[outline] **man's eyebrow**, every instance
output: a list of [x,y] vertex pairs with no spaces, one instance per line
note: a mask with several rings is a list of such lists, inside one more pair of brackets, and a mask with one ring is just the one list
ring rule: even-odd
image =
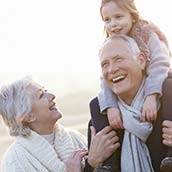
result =
[[112,57],[112,59],[114,59],[118,57],[122,57],[118,54]]

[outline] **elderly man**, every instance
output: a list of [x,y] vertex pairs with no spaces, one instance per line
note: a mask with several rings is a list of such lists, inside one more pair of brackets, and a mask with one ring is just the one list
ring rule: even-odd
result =
[[[16,137],[14,142],[7,151],[3,159],[3,172],[79,172],[83,171],[84,163],[83,158],[87,153],[87,147],[83,135],[75,131],[67,130],[56,122],[61,118],[62,114],[57,107],[55,101],[55,94],[50,93],[37,83],[29,78],[25,78],[3,87],[0,91],[0,113],[6,125],[8,126],[10,135]],[[109,156],[119,147],[118,138],[115,132],[109,127],[103,128],[103,130],[96,134],[93,127],[92,130],[92,140],[87,161],[92,162],[92,159],[98,159],[101,153],[105,154],[99,159],[102,162]],[[103,165],[99,162],[96,162],[95,165]]]
[[[106,40],[100,52],[100,60],[102,71],[103,76],[106,82],[109,87],[118,97],[118,103],[122,116],[124,128],[124,133],[120,131],[118,133],[121,139],[123,139],[121,145],[121,150],[116,151],[116,155],[108,160],[102,163],[109,165],[111,169],[104,168],[104,171],[110,171],[115,172],[119,171],[126,172],[160,172],[160,162],[165,156],[167,152],[167,148],[162,144],[162,130],[161,126],[162,122],[162,109],[160,108],[158,113],[158,117],[156,121],[153,125],[148,122],[143,122],[141,119],[141,110],[144,100],[144,94],[145,72],[146,63],[144,55],[139,49],[137,45],[134,40],[124,35],[110,37]],[[106,115],[100,115],[100,110],[97,98],[96,98],[90,102],[90,107],[92,118],[91,123],[98,130],[108,125],[108,121]],[[163,143],[170,146],[170,138],[172,134],[168,131],[171,129],[171,122],[167,121],[163,124],[165,128],[163,130],[164,134],[163,135],[164,138]],[[94,168],[97,166],[91,165],[94,163],[88,161],[89,165]],[[88,134],[88,139],[89,141],[92,135]],[[96,168],[95,171],[99,171],[100,168]],[[121,159],[121,163],[119,162]]]

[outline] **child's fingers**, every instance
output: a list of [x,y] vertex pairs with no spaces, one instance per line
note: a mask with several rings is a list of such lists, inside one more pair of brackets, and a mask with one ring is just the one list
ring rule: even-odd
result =
[[146,114],[146,119],[149,123],[150,122],[153,120],[153,116],[152,111],[147,111]]
[[172,121],[166,120],[164,120],[162,124],[162,126],[168,128],[172,128]]
[[157,111],[155,109],[153,112],[153,121],[156,121],[157,117]]
[[170,134],[163,133],[162,138],[163,136],[163,144],[167,145],[168,146],[172,146],[172,135]]
[[117,129],[118,128],[118,124],[117,121],[114,120],[110,122],[110,126],[114,129]]
[[123,128],[122,119],[119,117],[117,117],[115,121],[114,119],[112,124],[114,129],[118,129],[116,128],[121,129]]
[[144,123],[146,120],[146,114],[144,110],[143,110],[141,115],[141,119]]
[[170,140],[163,139],[163,144],[170,147],[172,146],[172,141]]
[[123,125],[122,119],[120,118],[118,122],[119,128],[122,129],[124,128]]
[[147,111],[146,116],[146,118],[148,122],[152,122],[156,120],[157,116],[156,110],[149,110],[151,111]]

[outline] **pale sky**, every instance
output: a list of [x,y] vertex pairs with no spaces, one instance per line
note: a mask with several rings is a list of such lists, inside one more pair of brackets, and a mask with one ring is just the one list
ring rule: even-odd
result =
[[[2,84],[7,81],[14,80],[26,75],[31,75],[46,84],[48,84],[59,89],[77,89],[79,85],[92,87],[96,82],[98,86],[100,71],[98,56],[98,51],[103,39],[103,24],[99,12],[100,0],[74,0],[76,1],[50,0],[0,0],[0,57],[1,61],[0,72],[0,83]],[[135,0],[137,6],[140,12],[143,17],[152,21],[159,26],[166,35],[171,45],[172,43],[172,22],[170,21],[171,11],[171,0],[145,0]]]

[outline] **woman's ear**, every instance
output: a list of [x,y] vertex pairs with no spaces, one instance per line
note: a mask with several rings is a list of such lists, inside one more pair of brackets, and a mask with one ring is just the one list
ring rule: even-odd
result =
[[31,123],[35,121],[36,119],[36,118],[31,112],[29,115],[25,115],[20,118],[19,121],[24,124],[25,123]]

